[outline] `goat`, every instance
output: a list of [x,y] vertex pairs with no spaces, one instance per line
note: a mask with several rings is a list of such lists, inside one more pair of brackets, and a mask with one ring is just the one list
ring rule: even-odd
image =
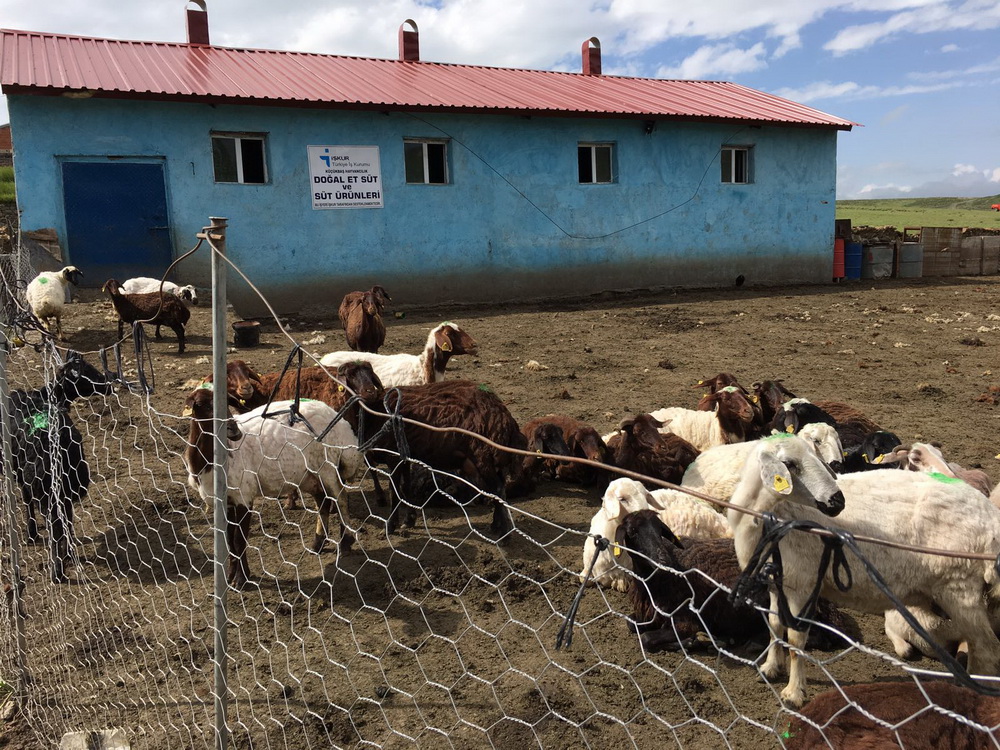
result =
[[159,329],[162,324],[171,328],[178,337],[178,354],[184,353],[185,347],[185,327],[190,317],[190,310],[174,295],[158,292],[139,294],[127,294],[123,293],[116,279],[108,279],[101,289],[108,294],[118,315],[118,337],[122,339],[125,323],[132,324],[137,322],[154,324],[156,328],[156,339],[160,338]]
[[377,353],[385,339],[385,327],[382,317],[385,301],[392,300],[382,287],[376,285],[368,292],[349,292],[341,302],[338,313],[350,349],[364,352]]

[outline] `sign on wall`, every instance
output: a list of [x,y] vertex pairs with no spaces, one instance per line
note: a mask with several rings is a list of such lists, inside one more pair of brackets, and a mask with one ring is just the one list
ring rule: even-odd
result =
[[377,146],[308,146],[310,181],[313,209],[383,208],[379,150]]

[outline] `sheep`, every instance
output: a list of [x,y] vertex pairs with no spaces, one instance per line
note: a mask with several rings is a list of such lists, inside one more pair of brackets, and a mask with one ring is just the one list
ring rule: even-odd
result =
[[[715,581],[733,588],[740,575],[740,568],[732,551],[732,541],[721,539],[682,542],[653,510],[646,509],[628,513],[615,532],[616,549],[624,547],[631,551],[631,564],[636,576],[630,579],[629,592],[634,612],[633,616],[644,650],[649,652],[690,647],[699,632],[706,631],[714,641],[734,641],[765,640],[768,632],[766,620],[753,604],[742,598],[733,603]],[[763,600],[762,590],[756,598]]]
[[993,745],[991,729],[1000,724],[1000,698],[977,693],[971,689],[939,681],[921,683],[911,682],[862,683],[838,687],[819,694],[789,721],[787,730],[782,734],[786,750],[825,748],[840,750],[882,750],[889,747],[900,747],[909,750],[975,750]]
[[150,277],[134,277],[121,283],[121,291],[127,294],[154,293],[161,291],[175,296],[187,303],[197,306],[199,302],[196,288],[191,285],[180,286],[173,282]]
[[818,404],[802,398],[795,398],[786,402],[776,413],[769,426],[772,431],[794,433],[807,423],[822,422],[833,425],[836,429],[845,450],[850,451],[864,442],[868,435],[881,430],[876,424],[856,410],[838,402],[820,402],[831,406],[846,417],[841,422]]
[[[627,478],[619,478],[609,484],[602,497],[602,506],[592,518],[589,534],[585,539],[583,553],[583,566],[579,577],[589,585],[598,585],[624,592],[628,590],[630,579],[626,571],[632,569],[628,552],[618,547],[598,551],[595,540],[598,535],[609,541],[613,541],[621,521],[626,515],[635,511],[650,509],[651,494],[640,482]],[[596,556],[591,575],[587,579],[586,574]]]
[[651,492],[650,506],[657,511],[661,521],[676,532],[677,536],[688,537],[696,540],[726,538],[731,538],[733,534],[726,518],[710,503],[680,490],[666,489],[658,489]]
[[664,408],[651,412],[651,416],[664,423],[661,432],[669,432],[684,438],[701,452],[713,446],[746,441],[760,436],[754,408],[747,397],[736,387],[726,387],[705,398],[715,405],[715,411],[693,410],[677,407]]
[[[26,537],[29,543],[37,543],[39,538],[35,513],[37,508],[46,515],[52,565],[51,580],[57,583],[66,582],[65,568],[72,560],[72,550],[74,505],[86,496],[90,483],[89,465],[83,451],[82,437],[69,414],[70,404],[77,399],[110,393],[112,384],[76,352],[70,351],[64,363],[57,370],[52,383],[34,391],[15,390],[11,392],[9,402],[12,460],[15,479],[21,490],[26,516]],[[54,487],[58,495],[52,497]]]
[[159,330],[160,325],[166,325],[174,331],[178,339],[178,353],[182,354],[185,349],[185,327],[190,317],[190,310],[175,296],[158,292],[138,294],[124,294],[116,279],[108,279],[101,289],[108,294],[118,315],[118,338],[122,338],[125,324],[148,323],[156,325],[156,338],[160,339]]
[[[740,509],[773,513],[780,518],[820,522],[849,532],[919,546],[995,555],[1000,547],[1000,511],[965,483],[944,483],[928,475],[909,472],[865,472],[837,477],[797,436],[782,436],[761,442],[748,459],[731,502],[738,507],[727,511],[741,567],[747,566],[761,538],[763,524]],[[938,609],[951,618],[954,632],[969,644],[969,672],[994,675],[1000,667],[1000,642],[991,627],[983,591],[1000,583],[990,562],[925,555],[874,544],[859,544],[864,553],[902,603],[927,611]],[[824,542],[813,534],[791,533],[779,544],[783,561],[783,590],[792,613],[801,613],[813,588]],[[883,613],[891,604],[870,578],[856,567],[852,587],[846,592],[837,588],[828,570],[822,582],[821,594],[835,603],[868,612]],[[800,651],[806,648],[806,632],[788,627],[787,641],[791,646],[788,684],[781,692],[782,699],[791,706],[800,707],[805,699],[805,676]],[[785,666],[785,652],[773,638],[761,672],[767,679],[774,679]],[[778,592],[771,588],[771,627],[778,638],[785,638],[785,628],[778,619]]]
[[369,361],[385,388],[409,385],[421,385],[443,380],[446,366],[450,357],[463,354],[476,355],[478,351],[475,340],[455,324],[446,321],[430,331],[424,350],[420,355],[403,353],[387,355],[348,351],[330,353],[321,358],[320,363],[325,366],[336,366],[349,361]]
[[[488,386],[464,380],[454,380],[417,385],[403,386],[387,391],[382,407],[389,413],[398,412],[406,421],[402,425],[408,451],[411,458],[429,465],[436,470],[459,474],[482,491],[492,494],[493,514],[491,529],[503,542],[513,527],[505,501],[505,485],[518,482],[523,465],[523,455],[492,446],[465,433],[452,430],[440,431],[424,429],[420,424],[440,428],[453,427],[482,436],[501,446],[522,450],[526,449],[526,440],[513,416],[496,394]],[[374,446],[393,471],[403,461],[392,430],[383,430]],[[399,496],[394,492],[393,505],[387,520],[387,532],[392,533],[399,522]],[[405,491],[410,491],[409,466],[405,466],[402,482]],[[376,426],[382,425],[387,417],[380,415],[368,415]],[[412,520],[412,511],[408,510],[404,520]]]
[[[567,456],[571,455],[570,449],[564,438],[562,429],[557,425],[546,421],[534,420],[524,426],[521,431],[525,438],[527,450],[545,454]],[[556,459],[543,459],[537,455],[523,458],[522,470],[516,480],[507,483],[506,492],[509,497],[521,497],[534,490],[539,476],[545,471],[554,478]]]
[[884,430],[881,426],[858,409],[842,402],[826,400],[813,400],[814,404],[829,414],[840,424],[856,424],[865,434]]
[[84,273],[75,266],[67,266],[57,272],[44,271],[38,274],[26,287],[26,300],[33,314],[51,334],[54,324],[57,340],[64,340],[61,325],[62,310],[67,298],[67,284],[77,285]]
[[[568,455],[604,464],[613,465],[613,461],[606,443],[594,428],[579,420],[566,415],[551,414],[528,421],[522,428],[526,435],[530,433],[540,424],[551,424],[560,428],[568,450]],[[556,462],[550,459],[546,461],[547,467],[555,472],[555,479],[588,485],[597,483],[607,478],[609,472],[589,466],[573,462]]]
[[909,450],[907,458],[908,468],[914,471],[921,471],[925,473],[931,473],[936,472],[947,477],[952,477],[966,482],[985,496],[989,498],[993,490],[993,485],[987,474],[979,469],[966,469],[952,462],[947,461],[938,447],[925,443],[914,443]]
[[[275,497],[290,485],[312,495],[318,503],[319,511],[312,551],[319,555],[326,542],[331,504],[336,503],[341,522],[340,551],[347,551],[353,542],[346,525],[347,503],[340,504],[344,486],[360,477],[365,468],[353,430],[345,420],[335,421],[337,414],[330,406],[314,400],[304,400],[298,404],[296,419],[292,421],[287,413],[295,402],[287,401],[277,402],[229,419],[227,423],[227,438],[230,444],[227,462],[227,532],[230,555],[227,567],[227,582],[237,590],[246,585],[249,577],[247,550],[253,501],[258,496]],[[183,456],[189,486],[206,501],[212,496],[214,477],[214,445],[210,425],[213,418],[213,390],[211,385],[202,385],[187,398],[183,415],[191,417],[187,444]],[[319,439],[310,429],[323,432],[332,422],[332,427]]]
[[766,380],[753,383],[752,388],[751,400],[755,399],[762,409],[762,416],[765,426],[770,425],[776,413],[786,401],[796,398],[795,394],[784,387],[782,379],[776,380]]
[[879,430],[866,436],[862,442],[855,446],[844,451],[844,458],[840,472],[849,473],[886,468],[898,468],[900,461],[904,461],[907,454],[906,450],[899,451],[902,442],[897,435],[889,431]]
[[657,430],[663,425],[648,413],[623,421],[620,427],[621,433],[611,439],[608,446],[617,467],[676,484],[680,482],[686,468],[699,454],[699,450],[682,437],[671,433],[662,433]]
[[[740,479],[742,469],[748,457],[764,438],[753,441],[716,446],[703,452],[689,465],[682,478],[681,486],[724,501],[729,501]],[[833,427],[824,423],[810,423],[801,428],[800,435],[820,458],[837,471],[843,452],[839,438]]]
[[343,299],[337,311],[350,349],[364,352],[377,353],[385,338],[385,328],[382,316],[386,300],[391,301],[390,297],[383,287],[376,285],[366,292],[349,292]]

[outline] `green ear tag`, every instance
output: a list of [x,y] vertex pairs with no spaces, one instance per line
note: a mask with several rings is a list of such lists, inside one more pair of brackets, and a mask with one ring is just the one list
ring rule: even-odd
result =
[[780,475],[775,475],[774,477],[773,486],[774,490],[779,493],[783,493],[787,491],[791,486],[787,479]]

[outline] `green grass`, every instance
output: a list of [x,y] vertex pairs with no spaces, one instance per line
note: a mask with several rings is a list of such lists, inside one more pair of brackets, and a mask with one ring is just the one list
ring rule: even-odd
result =
[[836,219],[851,219],[852,225],[885,226],[894,226],[900,229],[907,226],[962,227],[979,227],[1000,229],[1000,212],[989,209],[992,204],[1000,203],[1000,195],[978,198],[916,198],[836,201]]
[[5,167],[0,167],[0,203],[15,203],[15,193],[14,174],[13,167],[9,166]]

